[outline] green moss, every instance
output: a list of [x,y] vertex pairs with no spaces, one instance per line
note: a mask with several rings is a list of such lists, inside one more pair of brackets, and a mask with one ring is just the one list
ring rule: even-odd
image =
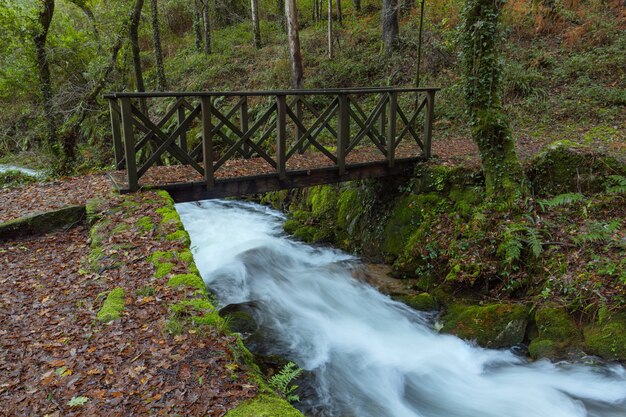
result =
[[162,216],[161,224],[174,224],[178,225],[180,222],[180,218],[177,212],[173,206],[167,206],[159,208],[155,211]]
[[109,322],[116,319],[120,318],[125,305],[125,293],[123,289],[118,287],[109,292],[104,302],[102,307],[97,314],[97,319],[102,322]]
[[626,313],[621,313],[608,318],[604,320],[603,324],[593,324],[584,329],[584,335],[585,347],[589,354],[590,352],[609,360],[613,360],[626,361]]
[[156,267],[155,277],[160,279],[171,273],[171,272],[175,265],[173,263],[167,262],[158,263]]
[[185,286],[195,288],[202,293],[206,293],[206,286],[204,282],[201,277],[195,274],[178,274],[171,277],[168,281],[167,285],[174,287]]
[[475,340],[481,346],[492,348],[510,347],[523,341],[528,322],[529,310],[526,306],[514,304],[498,304],[482,306],[466,306],[458,304],[450,306],[447,312],[443,317],[444,324],[443,331],[454,334],[464,339]]
[[112,229],[111,233],[113,234],[117,234],[125,232],[129,230],[130,228],[130,226],[128,224],[124,223],[119,223]]
[[398,256],[405,252],[407,244],[425,216],[436,210],[437,206],[444,200],[436,193],[430,193],[425,195],[410,195],[404,196],[398,199],[390,216],[385,225],[384,232],[383,250],[387,254]]
[[281,190],[279,191],[266,193],[261,200],[261,204],[267,204],[276,209],[282,209],[284,204],[289,198],[289,190]]
[[186,264],[188,268],[190,273],[200,276],[200,273],[196,265],[194,260],[193,255],[189,249],[180,252],[178,252],[177,257]]
[[529,354],[534,358],[547,357],[553,359],[557,359],[567,353],[576,349],[582,343],[582,335],[565,310],[555,307],[540,307],[535,314],[535,321],[537,328],[538,336],[532,340],[529,346]]
[[615,159],[569,141],[558,141],[551,144],[533,160],[528,172],[529,177],[537,194],[544,195],[554,195],[572,192],[597,192],[604,190],[604,177],[613,174],[622,174],[626,172],[626,166]]
[[155,251],[150,255],[149,259],[152,264],[156,266],[163,261],[166,261],[173,260],[175,256],[173,252],[159,251]]
[[149,216],[144,216],[137,220],[136,225],[137,228],[146,232],[151,231],[154,227],[154,223],[152,222],[152,218]]
[[6,188],[15,187],[39,181],[38,177],[30,175],[18,170],[8,170],[0,173],[0,188]]
[[402,296],[398,297],[398,300],[403,302],[412,308],[416,310],[423,311],[430,311],[437,310],[439,306],[437,300],[431,295],[427,293],[421,293],[416,295]]
[[529,355],[533,358],[553,358],[557,357],[559,350],[556,345],[554,341],[546,339],[533,339],[529,345],[528,349]]
[[184,317],[185,316],[189,316],[193,313],[198,313],[211,312],[215,310],[209,300],[204,298],[192,298],[194,299],[183,300],[174,304],[170,305],[170,309],[175,315]]
[[311,242],[314,241],[314,237],[316,233],[317,229],[315,227],[311,226],[304,226],[300,228],[299,228],[293,232],[293,236],[296,238],[300,239],[307,242]]
[[107,200],[100,198],[94,198],[88,200],[85,207],[86,211],[87,221],[89,225],[93,225],[103,217],[103,211],[106,206]]
[[319,218],[326,215],[331,215],[336,209],[338,194],[337,190],[334,186],[328,185],[312,187],[309,190],[307,198],[307,204],[311,209],[311,211],[315,217]]
[[242,403],[234,409],[229,411],[226,415],[226,417],[303,417],[303,415],[285,400],[276,395],[262,394],[255,398]]
[[167,235],[166,239],[170,241],[177,241],[184,245],[188,247],[191,243],[190,238],[187,232],[184,230],[180,229],[176,231]]
[[293,234],[296,231],[303,226],[299,221],[292,219],[287,219],[283,225],[284,231],[289,234]]

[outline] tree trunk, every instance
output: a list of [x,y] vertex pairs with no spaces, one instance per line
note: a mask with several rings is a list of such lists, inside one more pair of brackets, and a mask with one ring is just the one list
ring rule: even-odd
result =
[[401,10],[403,14],[409,13],[412,8],[413,8],[415,0],[401,0]]
[[342,7],[341,0],[336,0],[337,10],[337,20],[339,24],[342,24],[343,22]]
[[202,51],[203,37],[203,29],[202,18],[199,3],[200,0],[193,0],[194,10],[194,16],[193,27],[195,35],[195,47],[198,52]]
[[361,0],[353,0],[353,4],[354,6],[355,12],[359,13],[361,10]]
[[[141,62],[138,32],[144,0],[136,0],[136,2],[131,15],[129,29],[129,37],[131,45],[135,78],[135,87],[136,91],[141,92],[145,91]],[[144,102],[141,107],[145,107]]]
[[47,37],[54,12],[55,5],[54,0],[43,0],[37,16],[37,21],[40,26],[38,31],[33,38],[36,50],[36,57],[40,86],[40,90],[43,102],[44,116],[47,130],[46,135],[46,142],[50,145],[56,142],[56,129],[55,116],[53,112],[51,76],[50,71],[47,49],[46,47]]
[[383,0],[382,17],[382,38],[384,46],[385,55],[391,54],[397,46],[399,37],[398,7],[398,0]]
[[298,21],[297,15],[296,0],[286,0],[285,3],[286,8],[285,13],[287,19],[288,37],[290,54],[291,68],[291,84],[293,89],[300,89],[303,85],[303,73],[301,52],[300,47]]
[[522,193],[523,172],[515,151],[515,146],[508,123],[508,118],[501,107],[501,77],[502,67],[499,47],[503,42],[498,20],[504,0],[468,0],[463,13],[462,43],[464,62],[464,91],[469,114],[472,137],[478,146],[486,182],[486,189],[488,198],[495,201],[511,201]]
[[254,45],[257,49],[261,47],[261,39],[260,26],[259,17],[258,4],[258,0],[251,0],[251,14],[253,26],[253,37]]
[[211,25],[209,15],[209,0],[200,0],[202,5],[202,12],[204,28],[204,50],[205,54],[212,54],[211,35]]
[[331,61],[333,58],[333,39],[332,16],[332,6],[333,8],[332,0],[328,0],[328,14],[327,18],[328,36],[328,57]]
[[157,91],[165,91],[166,87],[166,80],[164,67],[159,25],[158,12],[158,0],[150,0],[151,6],[151,11],[153,35],[153,43],[155,58],[157,73]]

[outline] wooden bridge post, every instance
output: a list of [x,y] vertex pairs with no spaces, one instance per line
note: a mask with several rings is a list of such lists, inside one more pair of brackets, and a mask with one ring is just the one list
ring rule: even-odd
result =
[[120,109],[117,103],[117,99],[110,98],[109,101],[111,125],[112,129],[112,137],[114,145],[114,150],[116,169],[123,169],[125,165],[124,156],[124,151],[121,132]]
[[[249,127],[248,102],[248,98],[247,95],[242,97],[242,102],[240,110],[240,129],[244,135],[248,131]],[[244,143],[242,147],[245,160],[246,159],[250,159],[252,155],[252,151],[250,147],[247,143]]]
[[[385,145],[386,129],[386,118],[387,120],[386,113],[387,103],[385,102],[381,107],[379,123],[379,135],[381,139],[383,147]],[[382,93],[385,94],[387,93]]]
[[424,148],[423,150],[425,158],[430,158],[431,154],[432,133],[432,129],[434,116],[434,102],[435,90],[427,90],[426,93],[426,98],[427,102],[425,108],[425,115],[423,133],[424,138],[423,142]]
[[201,106],[202,134],[204,171],[205,175],[206,188],[209,190],[214,188],[213,152],[212,139],[213,134],[212,130],[213,128],[211,120],[211,107],[212,105],[210,97],[200,96]]
[[276,95],[277,105],[277,116],[276,120],[277,138],[276,155],[277,161],[277,170],[280,180],[286,179],[286,95]]
[[389,110],[387,132],[387,154],[388,164],[390,168],[394,167],[395,161],[396,135],[397,101],[397,92],[389,92]]
[[339,102],[338,111],[338,119],[337,156],[337,164],[339,168],[339,175],[341,176],[345,174],[345,164],[346,152],[348,147],[350,131],[349,109],[348,97],[346,93],[341,93],[338,97]]
[[[296,116],[298,120],[302,123],[303,121],[303,109],[302,96],[297,96],[296,107]],[[300,138],[304,135],[305,131],[299,126],[297,126],[297,135],[296,142],[300,140]],[[303,142],[298,151],[300,154],[304,154],[306,148]]]
[[[180,145],[180,146],[184,152],[188,152],[187,141],[186,130],[182,130],[179,137]],[[177,112],[178,122],[178,126],[181,126],[185,119],[185,109],[183,105],[179,105]]]
[[132,192],[138,190],[138,178],[135,151],[135,142],[132,119],[132,107],[131,98],[125,97],[120,99],[122,125],[124,140],[124,144],[126,168],[127,178],[129,190]]

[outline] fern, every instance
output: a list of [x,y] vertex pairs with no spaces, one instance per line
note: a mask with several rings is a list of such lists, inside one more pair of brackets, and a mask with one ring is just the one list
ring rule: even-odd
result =
[[527,237],[526,242],[530,249],[532,254],[536,257],[540,257],[542,250],[542,244],[539,233],[535,229],[531,228],[526,228],[526,233]]
[[626,194],[626,177],[617,175],[612,175],[608,177],[607,186],[606,190],[610,193],[622,194]]
[[279,373],[272,376],[268,381],[269,385],[276,391],[283,394],[284,397],[290,402],[296,402],[300,401],[299,396],[293,393],[298,387],[297,385],[291,385],[291,382],[299,376],[304,371],[292,362],[288,362]]
[[621,221],[617,220],[617,219],[607,223],[599,222],[593,222],[587,225],[587,233],[583,233],[573,239],[574,243],[581,245],[587,243],[610,242],[614,232],[618,231],[621,227]]
[[554,207],[567,205],[585,199],[584,195],[580,193],[564,193],[566,194],[561,194],[554,197],[550,199],[539,200],[538,202],[541,207],[541,209],[545,211],[546,206],[550,208]]

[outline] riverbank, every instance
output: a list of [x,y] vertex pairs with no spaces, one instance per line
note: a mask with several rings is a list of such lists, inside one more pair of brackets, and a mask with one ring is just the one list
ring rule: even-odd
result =
[[527,161],[525,169],[533,194],[511,206],[501,207],[485,202],[481,172],[471,167],[431,163],[419,168],[413,176],[380,181],[368,181],[270,194],[263,201],[290,212],[284,230],[307,242],[330,243],[374,261],[392,264],[392,273],[413,295],[393,294],[418,307],[418,299],[429,300],[427,306],[443,306],[443,330],[488,347],[508,347],[521,344],[533,358],[574,359],[591,354],[610,360],[626,361],[626,274],[626,237],[623,223],[626,216],[625,171],[624,162],[585,146],[562,141],[547,146]]

